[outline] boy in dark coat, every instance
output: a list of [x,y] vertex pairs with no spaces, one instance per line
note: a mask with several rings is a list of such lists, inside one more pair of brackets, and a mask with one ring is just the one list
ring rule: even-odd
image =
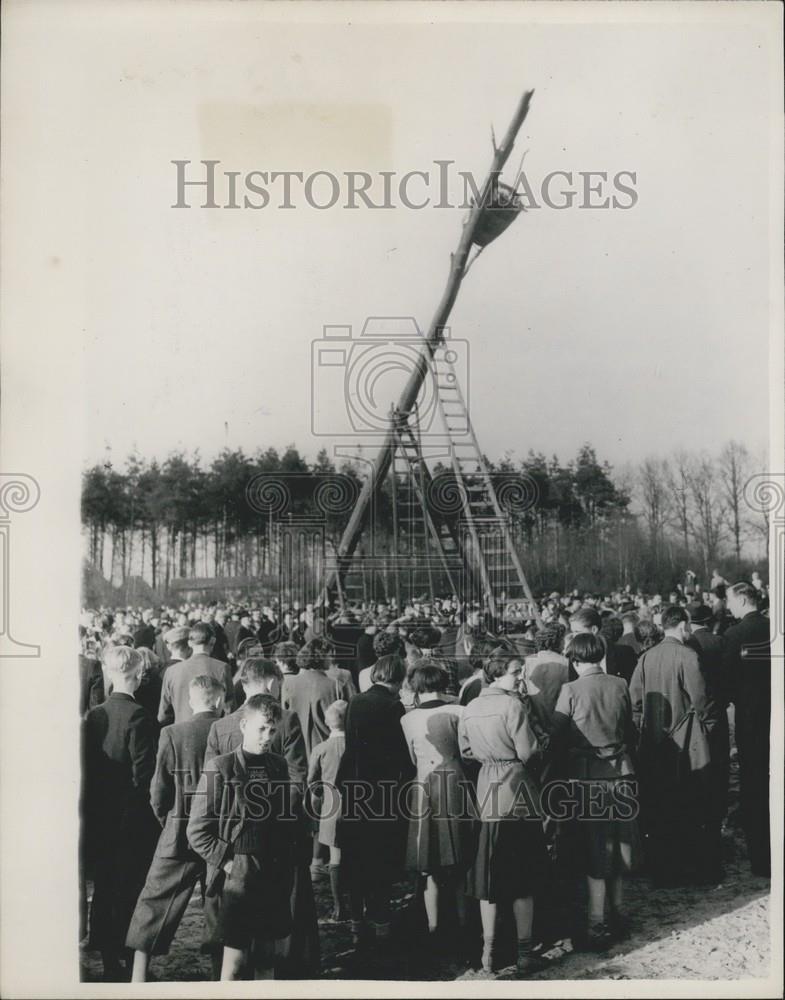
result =
[[149,788],[155,765],[156,729],[154,720],[132,697],[139,684],[142,664],[140,654],[130,647],[118,646],[108,649],[104,656],[106,676],[113,689],[107,700],[87,713],[83,729],[83,813],[86,859],[92,868],[94,888],[90,917],[91,945],[101,951],[106,981],[119,981],[124,975],[124,943],[136,900],[144,881],[153,850],[156,824],[149,803]]
[[190,704],[194,714],[190,720],[166,727],[161,731],[155,775],[152,782],[150,798],[153,811],[163,828],[146,881],[136,905],[125,945],[135,951],[132,982],[146,982],[150,955],[167,954],[197,881],[204,873],[204,862],[189,847],[186,834],[188,810],[202,771],[210,726],[219,718],[219,710],[223,697],[223,686],[211,675],[199,675],[190,681]]
[[223,882],[219,931],[223,946],[222,980],[238,980],[253,968],[255,978],[268,978],[273,964],[273,942],[286,937],[291,932],[290,891],[293,864],[292,847],[297,819],[291,805],[289,772],[284,758],[270,751],[282,713],[277,701],[268,695],[254,695],[245,702],[241,722],[242,746],[207,763],[194,797],[187,833],[190,845],[207,863],[207,884],[212,888],[218,878]]

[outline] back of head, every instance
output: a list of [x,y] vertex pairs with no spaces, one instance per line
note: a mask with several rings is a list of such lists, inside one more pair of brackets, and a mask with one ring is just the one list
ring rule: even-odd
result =
[[497,644],[485,659],[483,665],[483,672],[486,683],[491,684],[500,677],[507,673],[510,664],[515,661],[522,661],[523,656],[508,644]]
[[393,655],[404,656],[406,651],[404,642],[398,634],[384,631],[378,633],[374,636],[373,643],[373,648],[377,658]]
[[274,650],[274,656],[276,660],[282,662],[290,672],[295,672],[298,670],[297,661],[299,651],[298,647],[295,643],[288,641],[277,643]]
[[611,643],[616,643],[623,633],[624,629],[622,622],[618,617],[613,616],[605,619],[600,633]]
[[685,607],[679,604],[667,606],[663,611],[661,618],[661,626],[664,632],[675,629],[683,622],[689,622],[689,615]]
[[188,641],[191,646],[205,646],[212,640],[213,636],[212,629],[207,623],[199,622],[191,627],[188,634]]
[[436,629],[430,626],[419,626],[411,630],[408,640],[420,649],[431,649],[438,645],[440,638],[440,632]]
[[202,674],[192,678],[189,684],[189,695],[191,702],[204,706],[206,708],[212,708],[218,699],[225,694],[223,685],[217,679],[212,676],[207,674]]
[[325,712],[325,721],[331,730],[343,730],[348,703],[344,700],[337,700],[330,705]]
[[534,640],[535,648],[537,652],[546,651],[560,653],[563,647],[563,641],[565,633],[564,625],[556,623],[550,623],[545,627],[536,632]]
[[649,619],[645,619],[640,622],[636,630],[636,634],[644,652],[656,645],[662,640],[663,636],[661,630],[654,622]]
[[757,606],[760,596],[758,591],[750,582],[742,581],[731,585],[728,592],[741,600],[745,601],[753,606]]
[[432,660],[430,661],[422,661],[410,672],[408,680],[410,689],[417,695],[446,692],[449,685],[450,679],[448,672]]
[[138,651],[128,646],[119,646],[113,645],[105,648],[102,658],[104,668],[111,677],[117,680],[132,677],[140,673],[143,663],[142,658]]
[[333,650],[330,642],[325,638],[318,636],[305,644],[298,652],[296,661],[299,668],[306,670],[326,670],[329,666]]
[[268,680],[280,678],[280,672],[277,666],[273,661],[263,657],[249,657],[244,663],[241,671],[240,680],[244,688],[252,688]]
[[586,663],[593,664],[600,663],[604,657],[606,652],[604,642],[599,635],[587,632],[576,635],[570,645],[569,656],[573,663]]
[[393,685],[401,685],[405,679],[406,671],[404,660],[400,655],[394,653],[379,657],[371,669],[371,682]]
[[593,607],[581,607],[570,616],[570,627],[573,633],[585,631],[588,632],[595,628],[599,630],[601,626],[602,622],[600,615]]

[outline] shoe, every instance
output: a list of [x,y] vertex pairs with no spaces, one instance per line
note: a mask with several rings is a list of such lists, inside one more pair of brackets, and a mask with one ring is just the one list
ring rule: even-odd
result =
[[334,908],[327,921],[328,923],[337,924],[345,923],[349,918],[343,908]]
[[612,938],[609,930],[606,924],[602,923],[598,923],[590,927],[587,936],[587,945],[589,950],[595,952],[604,952],[609,948],[612,942]]
[[631,932],[631,923],[629,917],[624,913],[618,913],[614,912],[610,914],[609,923],[609,930],[614,940],[619,941],[629,939]]
[[524,948],[519,947],[516,966],[516,971],[519,976],[526,976],[534,974],[545,968],[548,963],[539,953],[532,951],[530,947]]

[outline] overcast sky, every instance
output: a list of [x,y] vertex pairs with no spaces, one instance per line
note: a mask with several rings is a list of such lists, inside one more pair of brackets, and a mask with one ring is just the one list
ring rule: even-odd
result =
[[[490,161],[490,125],[501,135],[524,89],[536,92],[508,170],[513,173],[526,149],[525,170],[534,192],[549,171],[572,171],[579,196],[572,210],[532,209],[484,253],[467,278],[452,315],[452,336],[468,342],[468,389],[475,428],[486,453],[525,455],[529,448],[570,458],[585,440],[617,465],[676,447],[717,449],[732,436],[757,449],[765,443],[768,414],[768,146],[772,122],[763,27],[718,18],[713,27],[676,18],[672,24],[263,24],[247,5],[193,6],[188,20],[165,14],[152,26],[140,11],[63,26],[68,66],[40,67],[49,87],[44,130],[68,113],[70,123],[52,185],[75,193],[85,263],[84,340],[72,346],[81,355],[86,414],[83,463],[125,456],[132,447],[150,458],[180,447],[212,457],[225,445],[251,450],[294,442],[308,456],[340,439],[312,436],[312,344],[326,324],[351,324],[357,337],[366,316],[411,316],[426,327],[442,293],[464,212],[459,209],[315,210],[295,184],[295,209],[176,209],[176,160],[220,159],[218,171],[433,171],[439,158],[482,177]],[[635,172],[637,202],[630,210],[580,210],[580,171]],[[392,376],[380,380],[376,392],[386,408],[398,391]],[[68,262],[68,245],[52,255]]]

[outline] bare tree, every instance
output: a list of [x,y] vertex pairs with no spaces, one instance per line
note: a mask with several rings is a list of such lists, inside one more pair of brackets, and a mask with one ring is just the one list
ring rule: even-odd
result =
[[722,489],[723,500],[727,510],[728,520],[732,536],[736,561],[740,563],[741,555],[742,537],[745,526],[743,517],[744,503],[744,488],[749,474],[750,456],[745,444],[732,440],[725,445],[720,455],[719,466],[719,473]]
[[667,468],[667,480],[674,526],[680,535],[684,548],[685,559],[689,560],[690,550],[690,535],[692,530],[690,502],[691,493],[690,484],[693,462],[691,456],[683,450],[678,450],[674,455]]
[[704,572],[708,578],[711,564],[717,560],[723,535],[726,509],[721,493],[718,474],[713,460],[705,453],[695,458],[691,466],[688,479],[691,503],[694,513],[692,524],[692,533],[701,550]]
[[636,493],[647,527],[650,542],[655,555],[661,543],[663,533],[673,509],[672,497],[668,488],[669,468],[667,460],[649,457],[642,462],[638,470],[636,480]]

